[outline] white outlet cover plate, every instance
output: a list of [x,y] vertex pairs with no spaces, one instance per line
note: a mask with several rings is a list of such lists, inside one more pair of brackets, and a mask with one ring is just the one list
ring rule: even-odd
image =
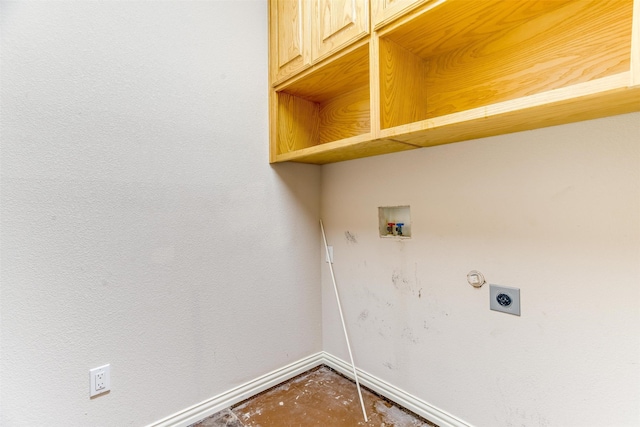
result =
[[[325,251],[325,263],[333,263],[333,246],[327,246],[326,250]],[[328,255],[327,257],[327,253],[328,251]]]
[[[107,364],[100,367],[91,369],[90,372],[90,397],[91,397],[110,391],[110,364]],[[98,379],[100,374],[102,374],[102,380]]]
[[516,288],[494,285],[490,285],[490,309],[518,316],[520,316],[520,289]]

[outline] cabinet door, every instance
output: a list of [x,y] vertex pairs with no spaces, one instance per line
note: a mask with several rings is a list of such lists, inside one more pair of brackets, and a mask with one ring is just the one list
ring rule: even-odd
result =
[[357,40],[369,32],[369,13],[368,6],[369,0],[313,0],[314,5],[312,19],[313,32],[312,37],[312,57],[313,63]]
[[310,43],[311,39],[310,13],[311,5],[310,0],[271,0],[269,4],[270,10],[270,44],[271,80],[272,84],[278,83],[309,66],[311,59]]
[[432,0],[372,0],[371,13],[373,27],[377,28],[401,16],[421,4],[427,3],[427,2]]

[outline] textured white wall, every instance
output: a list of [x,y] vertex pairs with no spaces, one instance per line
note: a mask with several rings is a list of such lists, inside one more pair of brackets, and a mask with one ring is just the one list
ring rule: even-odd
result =
[[[318,224],[320,167],[302,165],[268,166],[267,97],[267,10],[265,1],[2,2],[0,6],[1,42],[1,331],[2,353],[0,426],[140,426],[160,419],[321,349],[320,257]],[[112,392],[90,401],[88,369],[107,363],[112,365]]]
[[[330,244],[334,245],[335,266],[357,366],[476,426],[640,426],[640,113],[610,118],[323,166],[321,211]],[[478,268],[491,283],[521,288],[522,317],[489,311],[489,285],[476,289],[467,284],[466,273]],[[377,234],[377,207],[410,204],[414,237],[403,241],[380,239]],[[323,349],[348,361],[327,269],[323,267]],[[358,243],[345,238],[348,231]]]

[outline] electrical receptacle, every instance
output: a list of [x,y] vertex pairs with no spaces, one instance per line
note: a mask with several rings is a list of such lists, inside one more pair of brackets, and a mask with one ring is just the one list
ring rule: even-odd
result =
[[[333,246],[328,246],[326,247],[325,256],[325,262],[328,263],[333,263]],[[327,253],[328,251],[328,255]]]
[[499,311],[513,315],[520,316],[520,289],[510,287],[494,285],[490,285],[490,310]]
[[105,389],[104,375],[105,377],[104,371],[102,371],[96,374],[95,383],[95,389],[97,390],[101,390]]
[[90,397],[110,391],[110,364],[108,364],[103,366],[96,368],[90,370]]

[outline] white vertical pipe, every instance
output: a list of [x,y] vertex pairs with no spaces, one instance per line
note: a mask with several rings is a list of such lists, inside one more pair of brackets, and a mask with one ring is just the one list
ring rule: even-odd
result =
[[320,220],[320,224],[325,248],[327,260],[329,260],[329,266],[336,298],[347,346],[348,351],[350,358],[354,377],[358,393],[365,422],[368,422],[368,420],[364,404],[359,382],[353,357],[349,340],[341,305],[334,273],[332,265],[332,261],[330,256],[325,233],[322,220]]

